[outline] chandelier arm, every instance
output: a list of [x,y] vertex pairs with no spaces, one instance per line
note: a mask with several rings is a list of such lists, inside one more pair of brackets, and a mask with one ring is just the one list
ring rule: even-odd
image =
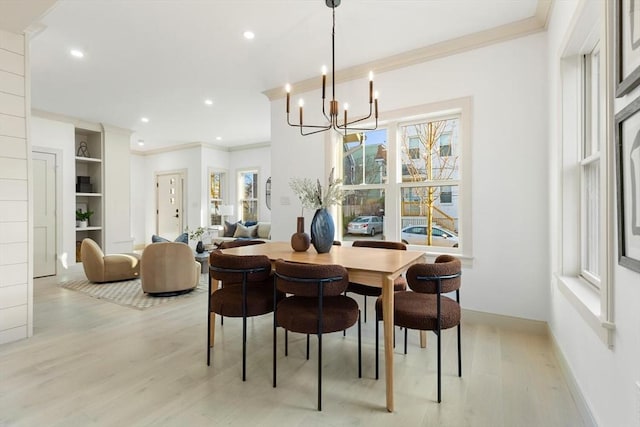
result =
[[[350,131],[366,131],[377,130],[378,120],[376,117],[374,126],[372,127],[353,127],[349,126],[352,122],[350,124],[344,125],[340,125],[337,127],[341,130]],[[360,121],[362,120],[357,120]]]
[[[323,126],[309,126],[306,125],[302,126],[296,126],[300,128],[300,133],[302,136],[306,136],[310,135],[327,131],[331,129],[331,126],[321,127]],[[309,127],[317,128],[321,128],[321,129],[305,133],[302,128],[307,128]]]

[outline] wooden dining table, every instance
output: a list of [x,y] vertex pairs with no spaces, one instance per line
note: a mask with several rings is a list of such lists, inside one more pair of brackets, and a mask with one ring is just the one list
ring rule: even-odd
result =
[[266,255],[272,262],[280,259],[288,261],[321,265],[334,264],[341,265],[347,269],[350,281],[382,288],[382,298],[384,317],[384,343],[385,355],[386,407],[389,412],[394,411],[393,366],[394,351],[393,347],[394,305],[394,279],[406,271],[409,266],[426,260],[424,252],[418,251],[382,250],[375,248],[343,246],[333,246],[328,253],[318,254],[312,247],[304,252],[294,252],[289,242],[268,242],[263,244],[224,249],[224,253],[236,255]]

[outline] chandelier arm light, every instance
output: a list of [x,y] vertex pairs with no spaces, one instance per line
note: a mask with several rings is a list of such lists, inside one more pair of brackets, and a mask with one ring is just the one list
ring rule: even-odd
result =
[[[328,116],[325,103],[326,99],[326,67],[323,67],[322,80],[322,114],[327,121],[326,125],[314,125],[304,124],[303,117],[303,101],[300,99],[299,114],[299,123],[292,123],[290,119],[290,100],[291,88],[287,83],[286,88],[286,105],[287,125],[299,128],[301,135],[306,136],[326,131],[332,129],[345,135],[350,131],[368,131],[377,129],[378,121],[378,103],[377,92],[374,98],[373,83],[373,73],[371,72],[369,76],[369,115],[349,121],[347,104],[345,104],[343,111],[344,118],[341,125],[338,120],[339,110],[338,102],[335,96],[335,8],[340,5],[341,0],[325,0],[326,5],[332,9],[333,22],[332,31],[332,83],[331,81],[332,96],[329,102],[329,109]],[[352,125],[369,119],[374,115],[375,121],[373,127],[353,127]]]

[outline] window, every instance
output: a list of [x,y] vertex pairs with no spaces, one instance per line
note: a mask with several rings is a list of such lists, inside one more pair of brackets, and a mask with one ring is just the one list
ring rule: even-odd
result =
[[226,192],[225,190],[226,182],[226,175],[224,172],[210,171],[209,178],[209,182],[210,192],[209,196],[210,214],[210,225],[223,225],[223,220],[220,209],[225,203],[224,196]]
[[582,145],[580,164],[581,172],[580,186],[581,204],[580,220],[581,264],[581,276],[596,287],[600,287],[600,275],[599,271],[600,257],[600,222],[599,207],[601,202],[600,195],[600,109],[601,103],[599,85],[599,49],[597,45],[592,52],[583,56],[582,77],[584,92],[583,96]]
[[259,199],[258,192],[258,170],[249,170],[239,172],[239,184],[238,186],[239,192],[240,220],[244,222],[249,221],[258,221],[258,203]]
[[607,106],[614,97],[614,75],[602,72],[603,65],[612,59],[612,54],[600,40],[602,34],[609,34],[602,29],[605,6],[603,2],[586,2],[575,22],[575,26],[561,49],[562,57],[560,64],[561,78],[561,109],[558,113],[561,142],[557,157],[556,190],[561,197],[557,206],[558,237],[557,242],[557,257],[552,260],[558,288],[591,328],[607,346],[612,346],[615,327],[612,308],[613,294],[611,266],[614,262],[614,239],[607,233],[613,221],[613,206],[609,206],[608,179],[612,174],[613,163],[607,154],[613,151],[613,115],[607,114]]
[[383,233],[375,233],[365,238],[404,241],[410,245],[427,246],[429,251],[455,253],[471,256],[470,221],[470,195],[464,192],[471,182],[464,181],[462,172],[464,157],[464,144],[468,144],[469,127],[463,120],[470,112],[470,98],[401,110],[386,115],[387,119],[377,130],[348,135],[341,138],[335,151],[336,161],[342,163],[343,190],[348,194],[340,209],[342,239],[347,241],[366,237],[358,236],[355,227],[349,228],[349,223],[358,216],[381,216],[383,221]]

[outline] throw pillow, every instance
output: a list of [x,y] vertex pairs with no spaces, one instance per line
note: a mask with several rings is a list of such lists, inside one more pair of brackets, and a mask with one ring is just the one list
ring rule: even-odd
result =
[[247,221],[243,224],[248,227],[253,226],[258,224],[258,222],[256,221]]
[[248,227],[238,222],[235,232],[233,236],[235,238],[250,238],[255,237],[255,234],[257,230],[257,225],[251,226]]
[[238,223],[231,223],[227,221],[225,221],[223,238],[224,237],[234,237],[234,236],[236,229]]
[[[174,241],[174,242],[178,242],[188,244],[189,242],[188,234],[186,233],[181,233]],[[167,239],[157,235],[152,235],[152,243],[166,242],[170,242],[171,241]]]
[[263,239],[269,239],[270,237],[270,232],[271,224],[269,223],[260,222],[258,225],[257,233],[257,237]]

